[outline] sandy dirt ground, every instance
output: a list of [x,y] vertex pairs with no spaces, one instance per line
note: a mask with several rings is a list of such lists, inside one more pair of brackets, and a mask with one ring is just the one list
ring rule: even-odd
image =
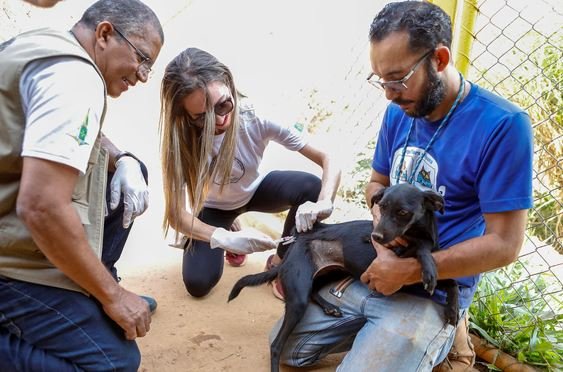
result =
[[[227,297],[234,282],[241,276],[261,271],[269,252],[252,255],[244,267],[236,268],[225,265],[224,275],[217,287],[206,298],[198,299],[190,297],[185,290],[181,278],[181,251],[170,248],[177,260],[172,260],[167,264],[161,264],[155,269],[145,269],[141,271],[127,270],[123,278],[123,285],[140,294],[148,294],[157,298],[159,306],[152,319],[151,330],[147,336],[138,340],[142,355],[142,363],[140,371],[148,372],[189,371],[269,371],[269,354],[268,335],[272,326],[283,312],[283,303],[272,295],[270,286],[247,288],[232,303],[227,303]],[[300,369],[282,367],[282,371],[334,371],[342,355],[336,355],[330,357],[314,368]]]

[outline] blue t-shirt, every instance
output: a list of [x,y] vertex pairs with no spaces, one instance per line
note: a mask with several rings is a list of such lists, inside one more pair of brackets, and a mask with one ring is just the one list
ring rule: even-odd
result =
[[[444,215],[437,213],[440,249],[445,249],[460,242],[483,235],[485,230],[484,213],[493,213],[532,208],[532,182],[533,138],[529,116],[524,111],[508,101],[472,83],[468,96],[460,103],[415,171],[414,183],[418,188],[437,190],[445,199],[445,210]],[[392,184],[396,184],[399,166],[403,149],[411,123],[413,119],[405,114],[398,105],[391,103],[386,110],[374,155],[372,166],[376,172],[389,176]],[[413,127],[404,159],[400,182],[406,182],[406,175],[410,176],[417,159],[423,152],[441,121],[431,122],[418,117],[413,123]],[[480,276],[457,278],[460,289],[460,307],[467,308],[470,304]],[[445,304],[445,293],[437,290],[432,299]],[[426,293],[417,285],[409,289],[419,294]]]

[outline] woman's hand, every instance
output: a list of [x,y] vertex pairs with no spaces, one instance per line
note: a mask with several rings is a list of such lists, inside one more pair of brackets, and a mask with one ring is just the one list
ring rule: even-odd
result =
[[229,231],[223,228],[217,228],[211,236],[210,243],[211,248],[220,248],[236,254],[248,254],[276,248],[277,246],[276,242],[269,236],[260,231],[253,228],[246,228],[239,231]]
[[230,228],[230,231],[241,231],[242,227],[241,223],[240,222],[239,218],[236,218],[233,222]]
[[333,205],[331,199],[325,199],[317,202],[308,201],[300,205],[296,213],[295,221],[296,223],[296,230],[299,232],[304,232],[312,229],[315,222],[322,220],[329,217],[332,213],[333,209]]

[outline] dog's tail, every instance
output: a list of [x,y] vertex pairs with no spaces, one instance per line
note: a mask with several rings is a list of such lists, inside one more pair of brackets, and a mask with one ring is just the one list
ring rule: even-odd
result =
[[228,298],[228,302],[229,302],[238,296],[242,289],[247,286],[257,286],[263,284],[267,282],[271,282],[278,276],[279,266],[274,266],[269,270],[265,272],[245,276],[238,280],[233,287],[230,294]]

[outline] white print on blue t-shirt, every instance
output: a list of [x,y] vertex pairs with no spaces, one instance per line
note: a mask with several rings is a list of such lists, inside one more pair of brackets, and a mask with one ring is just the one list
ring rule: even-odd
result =
[[[393,156],[391,171],[391,183],[396,184],[398,179],[400,183],[407,182],[407,176],[411,175],[413,171],[413,167],[416,163],[419,157],[423,155],[424,150],[414,146],[408,146],[406,150],[405,157],[402,166],[402,170],[398,169],[400,162],[402,153],[402,149],[400,148],[396,150]],[[427,153],[419,166],[415,171],[414,184],[418,187],[433,190],[441,193],[443,197],[445,194],[445,187],[440,187],[436,184],[438,177],[438,166],[437,161],[431,156],[433,155]]]

